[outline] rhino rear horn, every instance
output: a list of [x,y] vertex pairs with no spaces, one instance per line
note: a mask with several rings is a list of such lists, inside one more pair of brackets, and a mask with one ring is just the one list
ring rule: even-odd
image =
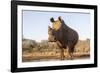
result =
[[53,17],[49,20],[52,22],[54,22],[54,18]]

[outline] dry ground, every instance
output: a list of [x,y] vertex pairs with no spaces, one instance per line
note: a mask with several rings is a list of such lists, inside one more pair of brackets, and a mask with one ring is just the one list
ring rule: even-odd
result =
[[[42,61],[55,60],[60,60],[61,59],[60,55],[61,57],[60,52],[61,51],[57,52],[52,51],[50,52],[35,52],[27,53],[29,52],[24,52],[22,56],[22,61],[25,62],[30,62],[33,61],[31,62],[36,61]],[[78,59],[85,59],[90,58],[90,53],[88,52],[83,52],[85,53],[81,52],[76,52],[72,55],[74,55],[73,60]],[[66,51],[64,54],[65,56],[64,60],[70,60],[68,55]]]

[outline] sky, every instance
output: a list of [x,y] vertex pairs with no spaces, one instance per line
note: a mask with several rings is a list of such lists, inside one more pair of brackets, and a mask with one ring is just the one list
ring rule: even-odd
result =
[[27,10],[23,10],[22,14],[23,18],[22,20],[23,30],[23,37],[29,39],[36,40],[34,41],[40,42],[42,40],[47,40],[48,38],[48,26],[52,26],[52,22],[51,24],[50,19],[52,16],[56,21],[60,15],[65,22],[66,24],[67,25],[78,32],[80,41],[81,39],[85,39],[90,38],[91,33],[90,28],[91,24],[90,26],[90,15],[89,13],[85,13],[69,12],[54,12],[54,11],[52,12],[48,11],[50,12],[42,11],[37,11],[31,10],[33,11],[29,10],[31,11]]

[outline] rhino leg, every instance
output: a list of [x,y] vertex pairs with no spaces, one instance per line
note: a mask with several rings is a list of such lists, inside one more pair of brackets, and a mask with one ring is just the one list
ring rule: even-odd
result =
[[61,60],[64,60],[64,56],[65,58],[64,54],[64,50],[65,49],[61,48]]
[[73,58],[73,53],[71,51],[69,54],[70,58],[68,58],[72,60]]
[[69,47],[68,50],[69,59],[71,59],[72,61],[73,57],[74,48]]

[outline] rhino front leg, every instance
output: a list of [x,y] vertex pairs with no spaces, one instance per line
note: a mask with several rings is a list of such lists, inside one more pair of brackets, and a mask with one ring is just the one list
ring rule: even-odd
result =
[[73,51],[72,53],[71,48],[69,48],[68,51],[69,59],[73,60]]
[[61,48],[61,60],[64,60],[64,56],[65,58],[64,54],[64,50],[65,49]]

